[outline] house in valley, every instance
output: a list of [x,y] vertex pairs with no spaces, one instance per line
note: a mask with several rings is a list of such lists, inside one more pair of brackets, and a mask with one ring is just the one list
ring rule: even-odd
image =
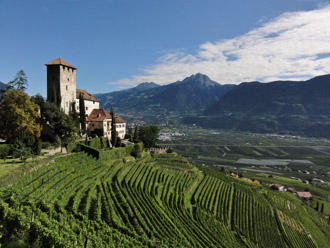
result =
[[309,200],[312,198],[312,194],[309,192],[297,192],[297,195],[300,199]]

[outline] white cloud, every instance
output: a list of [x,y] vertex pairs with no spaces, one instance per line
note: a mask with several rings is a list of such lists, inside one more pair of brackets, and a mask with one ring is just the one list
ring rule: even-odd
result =
[[184,79],[186,77],[199,72],[207,75],[212,79],[222,84],[237,83],[256,80],[269,81],[283,79],[299,80],[306,79],[313,76],[330,73],[330,5],[311,11],[284,13],[277,18],[241,36],[231,39],[214,42],[207,42],[201,45],[194,55],[181,52],[175,53],[168,53],[158,59],[157,64],[143,69],[143,74],[109,83],[119,85],[135,85],[142,82],[155,82],[159,84],[165,84]]

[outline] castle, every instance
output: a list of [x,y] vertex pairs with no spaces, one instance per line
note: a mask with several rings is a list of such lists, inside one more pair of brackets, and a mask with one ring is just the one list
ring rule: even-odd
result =
[[[76,88],[76,72],[77,68],[69,63],[60,58],[59,58],[45,64],[47,67],[47,99],[48,101],[57,103],[66,114],[70,114],[73,111],[72,106],[74,102],[76,106],[74,111],[79,112],[79,97],[82,96],[84,100],[86,119],[86,124],[87,134],[90,135],[94,133],[101,135],[110,139],[111,137],[111,126],[112,116],[105,110],[99,108],[99,100],[85,90],[79,89]],[[119,138],[124,139],[126,132],[126,122],[118,116],[115,116],[116,126],[116,130]]]

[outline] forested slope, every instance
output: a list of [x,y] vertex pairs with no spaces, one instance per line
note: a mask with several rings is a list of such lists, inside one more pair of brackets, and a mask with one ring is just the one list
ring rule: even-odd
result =
[[289,193],[280,193],[272,192],[259,185],[228,177],[211,169],[194,167],[183,158],[174,154],[162,154],[151,157],[147,155],[138,160],[118,159],[101,162],[82,153],[57,158],[54,163],[26,174],[23,178],[13,185],[2,188],[0,204],[0,242],[5,247],[9,244],[16,245],[27,244],[32,247],[82,247],[87,243],[89,247],[271,247],[330,247],[330,225],[319,213],[303,204]]

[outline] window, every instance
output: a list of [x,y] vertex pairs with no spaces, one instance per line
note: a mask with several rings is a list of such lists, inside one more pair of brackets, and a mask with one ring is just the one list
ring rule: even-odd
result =
[[66,91],[68,91],[68,86],[66,84]]
[[70,81],[69,77],[68,79],[67,77],[68,81]]
[[88,107],[86,107],[86,110],[88,110]]

